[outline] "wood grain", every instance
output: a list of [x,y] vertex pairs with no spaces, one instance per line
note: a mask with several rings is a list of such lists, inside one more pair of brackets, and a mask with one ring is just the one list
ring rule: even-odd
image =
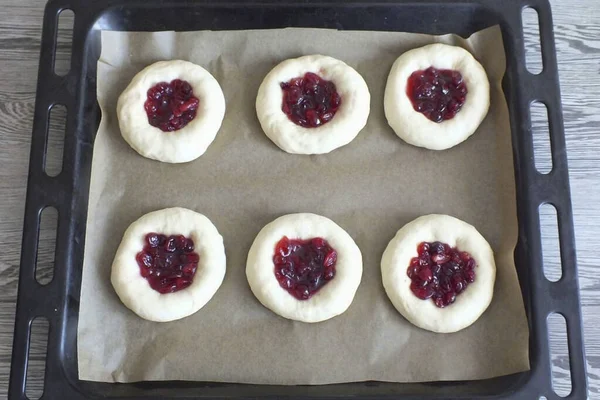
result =
[[[596,252],[600,233],[600,186],[598,180],[600,173],[600,135],[597,130],[600,123],[600,15],[596,0],[574,0],[569,2],[554,0],[552,3],[566,133],[578,254],[579,276],[584,323],[590,398],[600,398],[600,277]],[[0,397],[6,397],[11,353],[25,194],[41,31],[44,2],[33,0],[1,0],[3,15],[0,24],[0,120],[0,238],[0,361]],[[565,343],[566,334],[558,319],[550,321],[553,369],[556,378],[555,387],[560,395],[569,393],[568,360]],[[556,245],[556,215],[544,208],[540,218],[542,226],[546,268],[554,269],[554,277],[558,272],[560,253]],[[51,217],[48,223],[44,223],[40,237],[39,266],[38,275],[50,280],[54,251],[54,241]],[[40,394],[42,385],[41,367],[43,363],[44,335],[36,335],[32,340],[31,355],[35,368],[29,378],[28,395]],[[550,169],[548,147],[540,146],[547,138],[547,123],[544,130],[544,112],[535,111],[533,116],[536,145],[536,163]],[[536,40],[536,32],[529,23],[525,29],[527,51],[539,50]],[[59,63],[65,64],[68,59],[68,46],[62,44],[59,49]],[[60,150],[60,140],[52,140],[49,145],[55,150]],[[58,159],[48,161],[51,168],[61,168]],[[60,31],[61,39],[69,36],[67,31]],[[54,127],[60,131],[58,122]]]

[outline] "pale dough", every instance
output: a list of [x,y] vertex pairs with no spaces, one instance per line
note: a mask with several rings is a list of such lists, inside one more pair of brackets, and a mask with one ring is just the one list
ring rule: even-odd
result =
[[[362,254],[352,238],[345,230],[326,217],[307,213],[283,215],[267,225],[260,231],[250,249],[247,261],[246,274],[252,292],[263,305],[284,318],[312,323],[326,320],[345,312],[352,302],[362,277]],[[276,245],[283,236],[293,239],[306,239],[320,237],[328,241],[329,245],[337,251],[336,276],[308,300],[298,300],[281,287],[275,276],[273,258]]]
[[[270,71],[263,81],[259,89],[256,101],[256,109],[258,118],[264,132],[275,144],[288,153],[299,154],[323,154],[345,145],[352,141],[366,124],[370,109],[370,94],[365,81],[359,73],[343,62],[331,57],[320,55],[308,55],[299,58],[283,61]],[[325,79],[333,82],[342,100],[339,108],[332,120],[327,123],[315,128],[306,128],[293,123],[282,110],[283,92],[280,86],[281,82],[288,82],[291,78],[303,77],[306,72],[312,72]]]
[[[184,208],[168,208],[146,214],[131,224],[125,233],[117,252],[112,266],[111,281],[116,293],[124,304],[139,316],[150,321],[165,322],[180,319],[195,313],[209,301],[219,288],[225,276],[226,262],[223,240],[217,229],[206,216]],[[162,294],[154,290],[141,274],[135,257],[144,247],[145,235],[152,232],[173,235],[180,234],[192,239],[195,246],[195,251],[200,257],[196,274],[190,286],[174,293]]]
[[[433,150],[442,150],[450,148],[462,142],[474,133],[485,117],[488,111],[490,102],[489,83],[485,70],[481,65],[468,51],[456,46],[441,44],[433,44],[408,51],[400,56],[394,63],[388,78],[384,98],[384,104],[385,114],[389,124],[398,136],[408,143],[417,146]],[[460,111],[451,119],[437,123],[430,120],[423,114],[415,110],[406,92],[408,79],[412,73],[418,70],[424,70],[432,66],[438,69],[449,69],[459,71],[462,75],[468,91],[465,102]]]
[[[145,68],[136,75],[128,86],[119,97],[117,105],[117,112],[121,133],[125,141],[142,156],[159,161],[171,163],[180,163],[192,161],[202,155],[213,141],[221,125],[225,112],[225,98],[218,82],[207,70],[193,63],[181,60],[157,62]],[[199,99],[199,106],[195,118],[183,128],[173,132],[165,132],[149,124],[144,104],[147,99],[147,91],[156,84],[162,82],[170,82],[175,79],[181,79],[186,81],[192,86],[194,96]]]
[[[439,333],[449,333],[461,330],[471,325],[482,315],[492,301],[496,272],[493,251],[483,236],[472,226],[456,218],[446,215],[431,214],[417,218],[400,229],[388,245],[382,257],[381,266],[383,284],[387,294],[395,308],[409,321],[420,328]],[[431,299],[423,300],[416,297],[410,289],[411,280],[406,274],[411,259],[417,255],[417,245],[423,241],[428,242],[440,241],[458,249],[470,253],[477,263],[475,281],[469,284],[465,291],[458,295],[454,303],[444,308],[438,308]]]

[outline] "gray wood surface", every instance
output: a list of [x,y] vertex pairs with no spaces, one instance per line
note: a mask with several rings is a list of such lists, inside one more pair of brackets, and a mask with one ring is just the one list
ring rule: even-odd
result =
[[[566,132],[578,254],[579,274],[583,312],[590,398],[600,398],[600,272],[597,252],[600,233],[600,132],[600,11],[597,0],[581,0],[561,1],[552,1]],[[35,0],[1,0],[0,35],[0,309],[0,397],[6,397],[10,363],[24,205],[37,74],[42,19],[44,2]],[[553,367],[556,391],[563,395],[569,393],[568,362],[564,325],[562,331],[559,318],[550,320]],[[548,276],[555,279],[560,276],[558,269],[560,255],[557,246],[556,218],[551,209],[544,208],[542,213],[543,241]],[[38,275],[42,280],[49,280],[52,272],[54,241],[52,229],[56,222],[56,214],[51,211],[44,215],[40,240]],[[45,336],[43,332],[32,337],[31,364],[27,391],[35,399],[41,392]],[[544,108],[534,110],[536,143],[536,164],[548,171],[550,158],[545,140]],[[58,111],[53,126],[50,144],[53,154],[60,154],[61,120],[65,114]],[[526,28],[526,41],[528,52],[534,54],[537,48],[535,43],[536,31],[529,23]],[[59,64],[64,66],[68,57],[68,46],[60,46]],[[48,168],[53,171],[60,169],[60,157],[55,155],[48,162]],[[68,32],[60,31],[61,39],[68,39]],[[532,66],[540,66],[534,57]]]

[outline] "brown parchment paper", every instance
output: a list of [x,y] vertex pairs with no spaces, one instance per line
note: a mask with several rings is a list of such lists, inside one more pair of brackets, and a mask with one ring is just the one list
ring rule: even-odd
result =
[[[362,32],[306,29],[140,33],[102,32],[102,55],[98,65],[97,95],[103,114],[94,149],[78,332],[79,379],[99,381],[182,380],[220,381],[271,384],[318,384],[370,380],[399,382],[480,379],[528,370],[528,329],[513,259],[517,230],[512,153],[507,108],[500,84],[506,62],[499,28],[491,27],[465,40],[452,35],[440,37],[392,32]],[[379,259],[393,234],[408,221],[427,213],[447,213],[475,225],[495,250],[498,271],[493,302],[483,316],[469,328],[456,334],[434,334],[412,326],[393,308],[382,287]],[[120,303],[109,281],[112,260],[127,225],[149,211],[175,206],[187,207],[209,216],[224,237],[227,257],[227,274],[219,291],[203,309],[184,320],[168,323],[153,323],[139,318]],[[346,229],[362,250],[364,261],[363,279],[352,305],[343,315],[318,324],[306,324],[282,319],[262,306],[252,295],[245,277],[246,255],[258,230],[278,216],[295,212],[312,212],[329,217]],[[281,60],[314,52],[342,59],[364,76],[372,95],[369,123],[352,143],[327,155],[307,156],[286,154],[263,134],[255,114],[255,95],[264,76]],[[386,122],[383,110],[383,92],[392,63],[403,51],[436,41],[467,47],[483,63],[491,82],[491,109],[478,131],[464,143],[447,151],[430,151],[408,145],[396,136]],[[222,128],[207,152],[194,162],[173,165],[142,158],[120,136],[115,109],[117,98],[133,76],[149,63],[170,59],[185,59],[206,67],[221,84],[228,105]]]

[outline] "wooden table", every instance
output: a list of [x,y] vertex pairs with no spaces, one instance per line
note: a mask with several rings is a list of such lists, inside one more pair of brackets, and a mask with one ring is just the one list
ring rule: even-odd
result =
[[[590,398],[600,398],[600,272],[599,266],[600,208],[600,80],[600,9],[596,0],[578,0],[564,1],[552,0],[566,132],[577,243],[581,296],[583,312]],[[1,0],[2,17],[0,24],[0,187],[0,398],[6,395],[10,365],[15,306],[17,291],[21,237],[39,53],[44,2],[33,0]],[[563,395],[569,392],[570,383],[567,378],[568,360],[564,341],[565,331],[553,320],[551,328],[553,371],[556,377],[555,388]],[[42,333],[33,336],[28,392],[35,399],[41,392],[44,342],[46,338]],[[51,272],[54,241],[51,228],[54,220],[51,215],[43,220],[43,228],[40,235],[39,274],[43,279],[48,279]],[[556,239],[555,216],[545,210],[542,214],[543,242],[545,249],[545,265],[552,268],[558,265],[559,253],[553,245]],[[536,161],[548,168],[549,152],[543,145],[536,154]],[[526,30],[527,51],[534,51],[535,32],[529,25]],[[536,137],[543,137],[542,113],[534,113]],[[59,53],[59,63],[64,66],[68,47],[62,46]],[[59,139],[50,143],[52,149],[60,148]],[[58,158],[54,157],[48,165],[56,167]],[[60,38],[67,38],[67,31],[60,31]],[[65,114],[57,113],[58,123]]]

